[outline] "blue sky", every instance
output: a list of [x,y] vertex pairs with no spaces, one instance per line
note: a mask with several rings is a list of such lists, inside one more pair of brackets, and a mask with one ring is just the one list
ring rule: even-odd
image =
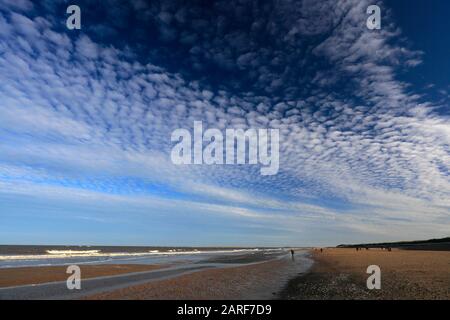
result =
[[[450,25],[446,16],[450,8],[448,1],[378,1],[382,11],[382,29],[369,31],[366,27],[368,1],[191,1],[188,6],[184,1],[55,1],[1,0],[0,5],[0,243],[21,244],[181,245],[228,246],[332,245],[341,243],[442,237],[450,235],[450,59]],[[259,166],[172,165],[170,133],[177,128],[192,128],[194,121],[202,121],[205,128],[276,128],[280,130],[280,169],[276,176],[260,176]],[[81,7],[82,30],[68,30],[65,26],[67,5],[75,3]]]

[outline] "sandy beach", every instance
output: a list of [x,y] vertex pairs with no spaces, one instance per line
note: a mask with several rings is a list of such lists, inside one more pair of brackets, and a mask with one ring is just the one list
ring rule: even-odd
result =
[[86,297],[86,299],[191,299],[272,299],[276,298],[295,271],[295,265],[290,259],[286,259],[268,261],[244,266],[212,269],[197,272],[165,280],[157,281],[121,289],[109,292]]
[[81,290],[68,290],[65,281],[68,276],[65,272],[65,266],[55,267],[5,268],[0,270],[1,280],[0,299],[184,299],[275,299],[291,279],[301,273],[306,273],[312,264],[307,250],[299,250],[293,260],[287,252],[254,252],[224,255],[218,255],[214,257],[207,256],[201,261],[170,264],[171,265],[116,265],[110,264],[81,266],[82,270]]
[[[66,274],[67,266],[47,266],[45,267],[32,267],[6,268],[0,269],[0,288],[6,287],[54,282],[67,280],[69,274]],[[128,273],[154,270],[166,267],[163,265],[149,265],[127,264],[119,265],[112,264],[108,265],[81,265],[80,267],[83,278],[92,278],[104,276],[109,276]]]
[[[450,299],[450,251],[428,251],[400,250],[394,249],[390,252],[379,249],[362,250],[333,248],[313,252],[313,257],[316,263],[308,274],[292,280],[280,296],[285,299]],[[365,272],[369,265],[378,265],[381,270],[381,290],[367,290],[366,281],[370,275]]]
[[[322,251],[315,250],[310,253],[316,264],[307,273],[296,275],[288,271],[289,260],[278,260],[247,266],[201,271],[167,280],[159,281],[87,297],[89,299],[301,299],[450,299],[450,252],[436,251],[393,250],[389,252],[381,249],[362,250],[333,248]],[[368,265],[378,265],[381,270],[381,290],[367,290],[366,281],[369,276],[366,272]]]
[[[375,249],[357,251],[349,248],[327,248],[322,251],[314,250],[297,253],[294,261],[287,255],[267,261],[258,261],[259,256],[254,255],[252,259],[245,255],[228,260],[221,258],[201,264],[192,264],[179,269],[161,265],[81,265],[83,278],[87,279],[83,284],[84,291],[64,298],[97,300],[124,299],[285,299],[293,300],[326,299],[450,299],[450,251],[396,250],[391,251]],[[38,267],[0,269],[0,287],[5,287],[67,280],[64,266]],[[367,290],[366,281],[369,276],[366,272],[368,265],[378,265],[381,270],[381,290]],[[46,299],[46,292],[52,294],[58,292],[64,297],[64,285],[56,291],[58,284],[46,284],[45,290],[40,290],[38,295],[32,295],[25,289],[12,293],[18,297],[34,296]],[[236,261],[241,261],[242,265],[235,265]],[[215,265],[220,260],[221,264]]]

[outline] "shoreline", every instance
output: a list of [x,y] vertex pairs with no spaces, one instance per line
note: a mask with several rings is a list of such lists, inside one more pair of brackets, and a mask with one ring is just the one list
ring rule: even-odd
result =
[[[307,257],[307,250],[298,251],[295,261],[287,254],[279,256],[256,254],[205,260],[201,263],[193,263],[170,265],[96,265],[82,266],[81,290],[67,290],[65,281],[71,275],[64,273],[67,266],[16,268],[0,269],[0,280],[8,279],[8,287],[0,288],[0,299],[48,299],[275,299],[286,283],[300,272],[304,272],[312,262]],[[92,272],[89,278],[87,269]],[[16,286],[10,288],[11,283]],[[263,261],[264,255],[267,260]],[[24,279],[21,275],[26,275]]]
[[[388,250],[374,249],[357,251],[349,248],[327,248],[321,252],[317,250],[297,251],[293,260],[289,254],[265,261],[257,261],[261,258],[254,256],[251,263],[246,256],[236,257],[228,261],[225,257],[217,259],[205,260],[203,264],[188,264],[178,267],[167,265],[87,265],[81,266],[85,290],[68,295],[64,288],[60,289],[61,294],[69,299],[97,300],[124,299],[153,299],[220,300],[224,299],[241,300],[261,299],[266,300],[280,299],[293,300],[345,300],[450,299],[450,252],[436,251]],[[65,287],[64,281],[69,275],[65,273],[66,266],[54,266],[52,267],[31,267],[7,269],[0,269],[0,288],[5,285],[24,286],[19,292],[30,292],[33,287],[30,283],[41,283],[49,293],[56,283],[47,281],[61,281],[60,286]],[[367,290],[366,280],[371,274],[366,273],[368,265],[378,265],[381,270],[381,290]],[[241,264],[236,261],[247,262]]]
[[243,265],[208,269],[177,276],[169,279],[157,280],[137,285],[83,297],[84,300],[120,300],[124,299],[141,300],[163,300],[167,299],[174,300],[255,300],[268,300],[277,299],[288,281],[305,268],[304,264],[297,264],[301,261],[308,263],[307,258],[299,255],[297,262],[293,261],[288,256],[261,262],[255,262]]

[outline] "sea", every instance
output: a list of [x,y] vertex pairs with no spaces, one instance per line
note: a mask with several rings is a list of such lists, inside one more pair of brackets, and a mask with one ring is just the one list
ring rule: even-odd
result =
[[255,261],[265,260],[271,257],[288,253],[288,248],[274,248],[204,247],[168,247],[146,246],[76,246],[54,245],[0,245],[0,268],[65,265],[80,264],[163,264],[192,263],[217,260],[228,261],[237,261],[244,259],[252,262],[252,256]]

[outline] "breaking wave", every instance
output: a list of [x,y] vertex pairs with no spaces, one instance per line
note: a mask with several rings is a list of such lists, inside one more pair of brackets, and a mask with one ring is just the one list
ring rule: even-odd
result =
[[279,249],[260,249],[256,248],[254,249],[240,249],[218,250],[201,250],[195,249],[191,250],[177,249],[171,249],[162,251],[160,250],[152,250],[141,252],[103,252],[100,250],[46,250],[46,254],[11,255],[0,255],[0,261],[23,260],[57,259],[72,258],[78,257],[82,258],[87,257],[104,257],[108,258],[123,257],[156,256],[183,255],[215,254],[240,253],[252,253],[250,252],[281,250]]

